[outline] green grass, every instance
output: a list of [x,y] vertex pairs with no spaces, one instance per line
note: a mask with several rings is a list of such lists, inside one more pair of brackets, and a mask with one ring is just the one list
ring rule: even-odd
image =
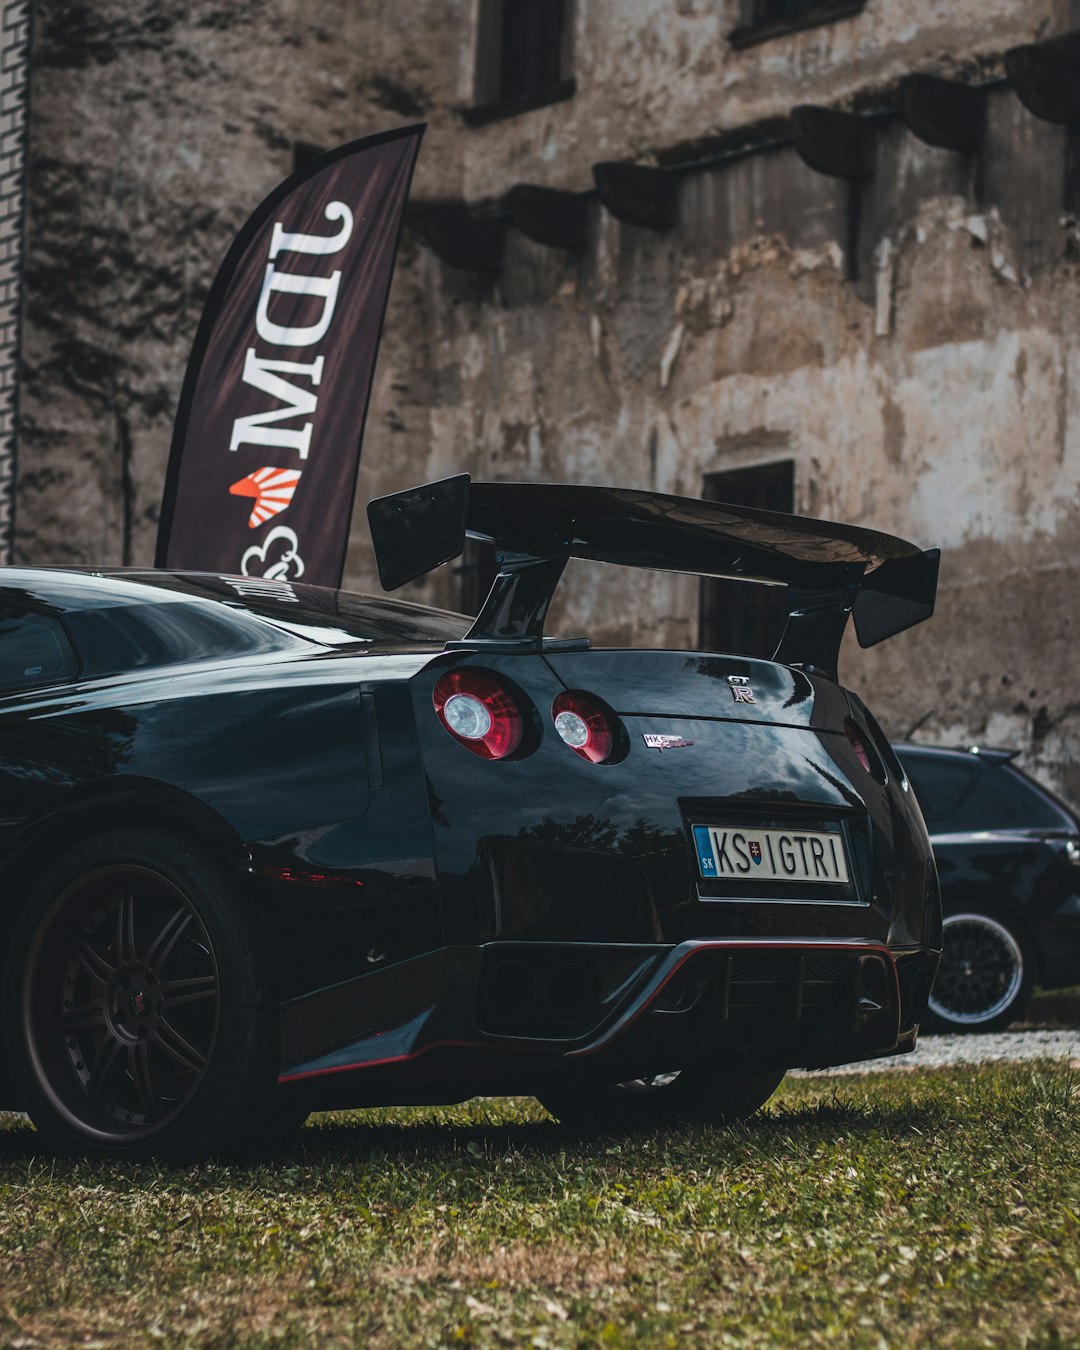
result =
[[465,1107],[317,1118],[291,1154],[270,1162],[185,1168],[64,1162],[35,1157],[31,1130],[11,1118],[0,1134],[0,1344],[282,1344],[624,1346],[777,1344],[1080,1344],[1080,1084],[1066,1068],[1044,1066],[790,1081],[763,1116],[739,1127],[683,1129],[587,1143],[569,1141],[532,1102],[477,1102]]

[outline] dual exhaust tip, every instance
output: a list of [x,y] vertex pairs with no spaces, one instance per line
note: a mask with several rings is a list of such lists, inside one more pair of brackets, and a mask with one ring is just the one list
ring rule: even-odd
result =
[[540,970],[520,959],[507,959],[494,966],[487,978],[482,992],[482,1006],[491,1022],[501,1028],[518,1030],[522,1034],[543,1034],[547,1028],[564,1032],[586,1021],[595,1010],[597,1002],[597,981],[594,972],[582,962],[563,962]]

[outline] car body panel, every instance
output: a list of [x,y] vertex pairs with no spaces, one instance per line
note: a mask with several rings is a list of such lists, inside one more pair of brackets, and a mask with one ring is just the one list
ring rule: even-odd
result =
[[[56,617],[86,660],[67,683],[0,693],[0,922],[9,927],[22,900],[67,841],[129,821],[172,823],[212,843],[263,920],[283,1029],[282,1079],[337,1104],[451,1091],[453,1072],[439,1057],[461,1051],[470,1065],[455,1090],[510,1090],[525,1063],[566,1074],[587,1050],[614,1073],[638,1056],[706,1053],[723,1025],[732,1062],[765,1050],[727,1006],[758,986],[745,972],[752,948],[766,963],[771,1056],[826,1062],[911,1048],[940,937],[936,874],[918,807],[903,780],[863,768],[844,729],[863,709],[831,679],[773,663],[706,653],[495,650],[461,640],[468,620],[415,606],[243,578],[11,569],[0,574],[0,601]],[[851,885],[708,882],[698,875],[690,828],[730,823],[759,828],[839,830],[846,841]],[[480,667],[517,692],[528,715],[520,756],[495,763],[478,758],[444,729],[433,707],[433,686],[447,670]],[[540,984],[583,969],[596,992],[591,1024],[550,1026],[536,1009],[517,1030],[490,1022],[484,992],[513,949]],[[568,687],[586,690],[612,708],[620,742],[608,764],[585,762],[554,734],[550,705]],[[699,974],[694,1017],[672,1023],[667,989],[685,963]],[[821,945],[840,952],[825,985],[813,976]],[[817,1025],[807,1010],[827,985],[831,1021]],[[111,652],[140,651],[136,669],[110,670]],[[391,1044],[396,1068],[371,1086]],[[645,737],[672,735],[680,745],[656,750]]]

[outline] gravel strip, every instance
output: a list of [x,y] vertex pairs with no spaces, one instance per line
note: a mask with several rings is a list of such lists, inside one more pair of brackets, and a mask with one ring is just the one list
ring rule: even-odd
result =
[[1058,1061],[1067,1060],[1080,1067],[1080,1028],[1055,1030],[1011,1031],[989,1034],[951,1035],[926,1035],[920,1038],[916,1050],[905,1055],[818,1070],[793,1070],[794,1076],[858,1076],[902,1069],[915,1069],[1050,1059]]

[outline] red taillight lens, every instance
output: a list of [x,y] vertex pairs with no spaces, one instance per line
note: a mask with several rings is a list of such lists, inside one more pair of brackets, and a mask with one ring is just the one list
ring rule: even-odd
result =
[[602,763],[610,757],[614,746],[614,733],[606,713],[595,701],[580,693],[563,693],[555,699],[552,706],[552,716],[558,736],[579,756],[594,763]]
[[867,750],[854,723],[849,718],[845,723],[845,733],[863,769],[868,773],[873,773],[871,761]]
[[453,737],[480,757],[491,760],[505,759],[521,746],[525,728],[524,717],[512,694],[493,676],[482,671],[465,669],[448,672],[437,681],[433,693],[434,706],[442,724]]

